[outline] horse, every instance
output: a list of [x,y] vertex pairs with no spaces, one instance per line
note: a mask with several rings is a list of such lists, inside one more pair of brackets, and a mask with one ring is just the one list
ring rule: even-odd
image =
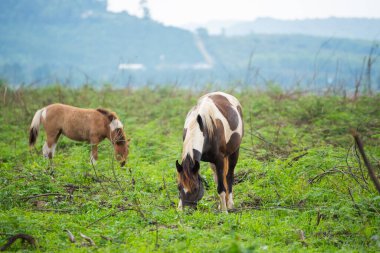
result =
[[29,133],[29,146],[32,147],[35,145],[38,135],[41,122],[46,132],[47,139],[44,144],[43,149],[43,155],[51,160],[54,156],[57,142],[61,134],[75,141],[88,141],[91,145],[91,151],[90,160],[92,164],[96,164],[98,157],[98,144],[107,137],[112,143],[114,148],[116,159],[120,162],[120,166],[124,166],[128,155],[129,144],[129,140],[126,140],[123,129],[123,125],[115,113],[101,108],[95,109],[87,109],[79,108],[68,105],[56,103],[47,106],[41,109],[36,111],[30,126]]
[[239,102],[234,96],[221,92],[213,92],[203,96],[198,100],[197,105],[188,112],[185,122],[183,132],[183,143],[182,158],[181,165],[177,160],[176,165],[178,181],[179,199],[178,209],[182,211],[184,206],[190,206],[195,207],[200,199],[202,199],[204,191],[203,180],[199,173],[200,165],[200,161],[209,162],[214,174],[214,180],[217,185],[217,189],[220,199],[219,209],[224,212],[228,213],[228,209],[232,209],[234,205],[232,188],[234,179],[234,170],[238,160],[239,154],[239,150],[243,135],[244,128],[243,123],[242,108]]

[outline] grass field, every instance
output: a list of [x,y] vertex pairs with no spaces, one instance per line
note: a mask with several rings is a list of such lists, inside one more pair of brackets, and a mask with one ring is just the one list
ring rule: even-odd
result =
[[[11,235],[22,233],[34,236],[38,252],[84,252],[88,251],[109,252],[250,252],[380,252],[380,197],[370,179],[349,132],[351,128],[358,130],[377,175],[380,175],[380,95],[359,97],[356,101],[342,96],[330,95],[321,96],[299,93],[287,93],[277,90],[262,92],[247,89],[241,92],[227,91],[238,97],[243,107],[245,131],[240,158],[236,168],[235,203],[236,209],[228,215],[218,212],[218,197],[211,170],[206,163],[201,163],[201,173],[210,186],[196,210],[176,211],[177,195],[175,160],[180,158],[182,147],[182,127],[187,112],[204,91],[183,90],[175,87],[114,90],[108,86],[98,90],[85,86],[78,89],[70,89],[57,86],[36,89],[26,88],[15,90],[0,85],[0,248]],[[41,150],[45,137],[42,128],[35,150],[28,149],[28,128],[36,110],[55,101],[88,108],[104,107],[115,111],[122,120],[128,138],[132,138],[127,166],[122,168],[113,160],[112,145],[106,140],[99,147],[99,161],[95,168],[91,166],[89,160],[90,145],[61,138],[52,164],[42,157]],[[37,249],[28,244],[18,241],[7,249],[13,251],[32,251]],[[95,245],[91,246],[80,234],[90,237]],[[67,230],[72,233],[76,241],[70,242]]]

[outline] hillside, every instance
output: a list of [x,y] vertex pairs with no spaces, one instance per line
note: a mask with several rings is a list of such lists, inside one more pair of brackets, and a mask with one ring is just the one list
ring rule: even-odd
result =
[[[357,80],[362,74],[362,81],[365,82],[365,65],[363,69],[363,60],[367,59],[373,44],[367,41],[363,41],[317,37],[301,35],[275,35],[251,34],[251,35],[231,37],[223,36],[203,36],[204,44],[217,63],[219,68],[225,70],[218,75],[220,79],[240,80],[244,84],[261,87],[273,82],[279,85],[287,87],[293,87],[297,84],[304,88],[319,87],[352,88]],[[375,62],[372,67],[372,88],[380,88],[380,78],[379,63]],[[373,57],[377,58],[380,51],[375,48]]]
[[61,0],[11,1],[0,1],[0,9],[7,10],[0,13],[0,34],[0,72],[12,83],[37,81],[42,78],[51,77],[49,81],[57,79],[62,81],[66,79],[70,82],[78,83],[78,77],[82,80],[87,76],[98,82],[110,81],[118,75],[120,64],[142,64],[140,71],[144,73],[146,79],[153,78],[160,80],[160,76],[155,76],[155,69],[176,65],[192,65],[203,61],[202,57],[194,43],[193,35],[187,31],[172,27],[166,27],[149,19],[141,19],[131,16],[126,13],[115,14],[106,11],[104,2],[95,0],[77,1],[65,1]]
[[380,39],[380,19],[358,18],[337,18],[333,17],[322,19],[311,19],[289,20],[285,20],[261,17],[251,21],[213,21],[203,24],[194,24],[187,27],[191,30],[195,30],[198,27],[204,27],[209,30],[211,34],[220,34],[222,33],[227,36],[239,36],[248,35],[252,33],[261,34],[290,34],[307,35],[334,38],[342,38],[359,39],[372,41]]
[[[375,60],[370,72],[363,68],[363,60],[368,58],[371,48],[374,48],[372,57],[376,60],[380,52],[378,47],[371,41],[324,37],[295,34],[264,34],[270,31],[277,33],[285,33],[291,28],[275,30],[279,24],[286,26],[286,22],[265,19],[257,20],[263,27],[251,34],[235,36],[209,35],[206,30],[200,29],[193,33],[183,29],[165,26],[148,18],[139,18],[123,13],[111,13],[106,11],[105,1],[97,0],[70,1],[58,0],[21,0],[17,1],[5,0],[0,2],[0,32],[0,78],[11,85],[29,84],[42,85],[57,83],[73,86],[89,84],[99,87],[109,82],[120,87],[165,84],[175,84],[187,87],[199,87],[212,83],[222,87],[239,84],[264,87],[271,83],[286,87],[302,86],[308,88],[344,87],[351,90],[357,79],[365,73],[371,73],[371,87],[380,88],[380,61]],[[324,30],[332,20],[326,20],[322,22],[312,22],[315,29]],[[371,34],[377,27],[369,26],[361,32]],[[314,30],[305,25],[300,31],[305,32]],[[356,31],[358,26],[352,26]]]

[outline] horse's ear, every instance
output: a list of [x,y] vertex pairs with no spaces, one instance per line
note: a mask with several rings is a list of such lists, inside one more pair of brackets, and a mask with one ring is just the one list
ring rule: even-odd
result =
[[115,117],[114,113],[108,111],[108,110],[101,108],[97,108],[96,110],[106,116],[111,123],[115,118],[116,120],[116,115]]
[[114,119],[116,119],[115,115],[112,113],[111,113],[107,115],[108,118],[111,123]]
[[200,167],[200,165],[198,161],[195,161],[195,166],[194,164],[193,172],[196,173],[199,171]]
[[203,133],[204,129],[204,125],[202,119],[202,118],[198,113],[197,120],[197,121],[200,127],[200,129]]
[[183,168],[179,163],[177,159],[176,162],[176,166],[178,173],[182,172]]

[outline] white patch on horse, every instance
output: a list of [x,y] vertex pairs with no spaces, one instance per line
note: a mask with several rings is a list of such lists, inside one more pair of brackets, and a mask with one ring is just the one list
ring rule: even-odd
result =
[[116,119],[112,120],[113,121],[109,124],[111,131],[113,131],[118,128],[123,128],[123,124],[119,121],[121,120]]
[[51,153],[52,157],[54,156],[56,147],[56,143],[53,144],[51,148],[50,149],[47,143],[48,142],[45,142],[43,148],[43,153],[44,157],[48,158],[50,153]]
[[219,195],[220,199],[220,210],[224,212],[229,213],[227,212],[226,199],[226,194],[225,192],[221,192]]
[[45,157],[49,157],[48,156],[50,152],[50,147],[49,149],[48,145],[46,141],[43,146],[43,154]]
[[228,209],[232,209],[234,206],[233,196],[232,191],[230,194],[229,192],[229,197],[227,205]]
[[[239,113],[237,109],[237,106],[241,106],[240,105],[239,101],[232,96],[228,94],[220,92],[214,92],[216,93],[211,93],[207,95],[206,99],[208,100],[209,108],[208,113],[212,118],[215,122],[218,118],[221,121],[224,127],[224,129],[225,139],[227,143],[230,139],[233,133],[237,133],[241,136],[242,136],[243,130],[243,125],[242,120]],[[229,124],[227,120],[214,103],[209,97],[215,95],[220,95],[226,97],[228,100],[232,105],[233,110],[239,115],[238,120],[239,120],[237,128],[233,131],[231,129]]]
[[182,201],[183,200],[179,199],[178,208],[178,210],[182,211],[183,209]]
[[188,192],[190,191],[185,187],[183,187],[183,189],[186,195],[187,191]]

